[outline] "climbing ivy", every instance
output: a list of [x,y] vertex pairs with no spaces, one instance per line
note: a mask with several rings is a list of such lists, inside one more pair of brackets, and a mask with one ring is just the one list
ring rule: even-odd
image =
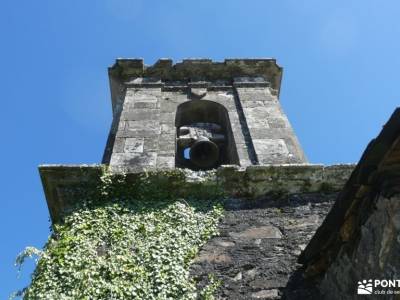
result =
[[52,234],[42,252],[29,247],[17,259],[17,263],[21,264],[26,256],[38,255],[37,266],[34,272],[30,286],[18,293],[25,299],[206,299],[213,299],[213,294],[219,283],[212,279],[209,286],[202,291],[197,291],[195,282],[189,278],[189,267],[199,248],[211,237],[217,234],[217,224],[222,214],[221,193],[215,186],[204,190],[193,188],[186,198],[178,198],[179,183],[183,183],[185,175],[180,172],[148,174],[139,175],[133,180],[127,180],[126,175],[112,175],[105,171],[101,177],[100,183],[94,188],[83,188],[79,201],[72,211],[64,216],[61,222],[53,225]]

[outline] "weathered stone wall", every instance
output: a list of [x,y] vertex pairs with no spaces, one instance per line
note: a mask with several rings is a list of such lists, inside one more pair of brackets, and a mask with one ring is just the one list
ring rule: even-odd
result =
[[[158,171],[150,174],[156,175],[161,173],[160,187],[164,185],[177,187],[174,192],[180,197],[189,196],[194,186],[206,190],[210,188],[218,188],[227,196],[238,198],[257,199],[271,193],[280,194],[287,194],[317,192],[325,192],[340,191],[353,169],[354,165],[337,165],[325,167],[321,165],[276,165],[274,166],[252,166],[245,168],[239,168],[235,166],[222,166],[217,171],[199,172],[181,169],[169,170],[165,172]],[[77,195],[82,189],[90,190],[99,185],[103,172],[108,168],[103,165],[44,165],[39,167],[48,206],[52,219],[55,223],[64,213],[69,211],[79,199]],[[129,173],[125,175],[134,185],[135,179],[142,173]]]
[[[140,61],[119,60],[110,70],[110,83],[113,105],[113,122],[102,163],[109,164],[114,171],[123,171],[128,172],[175,167],[176,145],[176,126],[175,122],[178,105],[190,101],[212,101],[222,105],[227,110],[233,135],[232,146],[229,151],[237,151],[238,160],[241,166],[264,164],[305,163],[306,159],[289,122],[281,108],[278,99],[281,71],[273,60],[242,60],[228,61],[224,64],[201,60],[185,61],[183,65],[169,65],[149,73],[149,67],[140,70]],[[204,76],[199,76],[202,71]]]
[[[159,160],[159,165],[157,166],[157,155],[160,149],[159,144],[160,137],[162,136],[160,143],[163,143],[164,139],[167,141],[170,135],[166,131],[161,135],[162,121],[169,123],[168,114],[161,111],[160,105],[161,101],[161,88],[152,88],[140,89],[128,88],[125,93],[125,98],[120,116],[118,129],[112,151],[110,162],[111,165],[120,166],[120,165],[145,166],[152,168],[162,165],[162,159]],[[167,156],[168,151],[171,147],[166,147],[164,151]],[[174,156],[174,146],[171,155]],[[166,142],[164,146],[169,146]]]
[[262,164],[296,163],[307,162],[300,145],[286,116],[281,107],[276,95],[272,94],[270,87],[256,87],[249,85],[242,86],[240,82],[234,82],[235,88],[247,125],[251,139],[252,146],[254,149],[257,163]]
[[200,288],[208,282],[208,275],[212,274],[221,281],[221,285],[217,292],[217,299],[249,300],[254,299],[318,299],[319,293],[315,288],[303,287],[293,287],[290,283],[298,266],[296,262],[298,256],[321,223],[336,198],[337,193],[304,193],[283,196],[269,195],[256,201],[247,201],[236,199],[230,199],[226,204],[226,211],[219,227],[220,235],[211,239],[201,250],[191,267],[191,276],[197,281]]
[[[339,254],[326,273],[320,285],[320,289],[325,299],[359,299],[357,292],[358,281],[374,279],[397,280],[400,278],[400,272],[399,268],[400,264],[400,195],[398,194],[388,198],[382,195],[378,195],[374,201],[376,209],[369,217],[360,229],[360,236],[358,240],[350,242]],[[378,299],[400,299],[400,294],[395,295],[374,295]],[[377,286],[373,292],[381,290],[385,292],[389,290],[400,292],[399,286],[387,288]]]
[[[275,166],[253,166],[245,168],[230,166],[220,167],[217,171],[201,172],[179,169],[149,173],[145,176],[156,179],[155,184],[161,189],[170,191],[174,196],[184,198],[197,193],[215,191],[227,197],[225,203],[226,213],[220,225],[220,235],[206,244],[199,254],[191,270],[191,275],[198,280],[200,286],[207,283],[208,274],[213,274],[223,282],[217,293],[221,299],[278,299],[292,294],[296,300],[297,295],[304,295],[303,299],[308,299],[317,294],[318,290],[291,285],[292,278],[298,267],[295,260],[323,219],[353,168],[352,164],[325,167],[320,165],[279,165]],[[107,168],[103,165],[79,166],[41,166],[40,171],[51,216],[54,223],[62,221],[62,216],[72,212],[78,201],[88,192],[96,190],[102,182],[101,177]],[[136,183],[135,179],[145,174],[132,173],[124,175],[124,181],[134,188]]]

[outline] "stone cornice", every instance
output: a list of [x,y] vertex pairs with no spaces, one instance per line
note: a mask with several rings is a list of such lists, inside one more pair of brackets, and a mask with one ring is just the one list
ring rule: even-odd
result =
[[[210,183],[205,179],[212,177],[212,184],[221,188],[227,196],[251,199],[256,199],[270,193],[283,193],[290,194],[308,192],[340,191],[353,169],[355,165],[338,165],[328,166],[304,164],[276,165],[250,166],[246,168],[240,168],[236,166],[222,166],[217,171],[198,172],[182,169],[171,170],[171,175],[163,174],[163,180],[175,185],[179,181],[181,185],[176,191],[180,198],[190,195],[193,185],[200,186],[206,191],[210,188]],[[80,193],[85,190],[89,191],[94,189],[101,183],[100,178],[107,166],[103,165],[41,165],[39,170],[52,222],[59,222],[64,215],[72,211],[76,202],[80,200]],[[134,179],[141,173],[126,173],[126,180],[134,182]],[[182,173],[185,179],[182,183],[181,177],[175,175],[178,171]]]
[[282,68],[277,64],[275,59],[269,58],[261,58],[259,59],[226,59],[222,62],[214,62],[208,59],[185,59],[181,62],[173,63],[172,59],[159,59],[154,65],[150,66],[145,65],[142,59],[117,59],[114,65],[109,68],[109,76],[115,79],[125,81],[140,77],[149,78],[159,78],[164,82],[181,81],[185,82],[210,81],[226,80],[233,83],[235,77],[243,77],[247,76],[254,77],[262,77],[270,84],[271,88],[275,90],[279,93],[282,76]]

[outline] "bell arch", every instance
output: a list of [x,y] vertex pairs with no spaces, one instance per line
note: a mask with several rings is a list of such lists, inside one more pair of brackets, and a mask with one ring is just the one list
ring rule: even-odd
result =
[[227,109],[222,105],[216,102],[208,100],[192,100],[181,104],[177,107],[175,119],[176,135],[176,143],[175,166],[182,168],[189,168],[193,170],[205,170],[212,169],[224,164],[235,164],[239,165],[239,160],[235,142]]

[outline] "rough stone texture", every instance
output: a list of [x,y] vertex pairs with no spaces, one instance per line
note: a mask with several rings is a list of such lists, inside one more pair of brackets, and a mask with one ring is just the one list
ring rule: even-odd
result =
[[[232,157],[238,157],[237,163],[243,166],[262,164],[303,163],[307,161],[288,120],[281,108],[278,99],[282,70],[273,59],[260,59],[226,60],[222,63],[202,59],[198,60],[187,60],[173,65],[171,60],[160,60],[153,66],[145,66],[141,59],[119,59],[113,67],[109,69],[110,83],[113,107],[113,122],[102,162],[109,165],[113,171],[133,172],[174,166],[176,153],[176,121],[177,109],[180,104],[191,101],[212,101],[221,105],[227,110],[233,140],[229,144]],[[143,139],[144,145],[134,149],[129,145]]]
[[335,165],[331,166],[311,165],[298,165],[290,164],[288,165],[262,166],[250,166],[244,169],[227,166],[223,166],[217,170],[217,176],[225,190],[231,195],[238,196],[246,196],[250,198],[260,197],[272,191],[276,192],[287,193],[312,192],[324,190],[325,191],[337,191],[341,189],[348,178],[354,167],[353,165]]
[[279,299],[283,298],[294,299],[318,299],[318,292],[314,287],[291,283],[294,279],[294,273],[300,267],[296,262],[298,256],[322,221],[336,197],[336,193],[305,193],[282,197],[272,195],[258,200],[248,201],[250,200],[231,199],[226,204],[227,211],[219,227],[220,235],[212,239],[203,247],[191,268],[191,275],[197,280],[200,287],[206,284],[209,273],[213,274],[222,281],[222,285],[218,291],[218,299]]
[[[392,280],[400,278],[400,214],[400,195],[396,195],[390,198],[379,196],[375,200],[376,209],[367,221],[362,226],[359,241],[349,249],[341,251],[324,276],[320,286],[321,292],[325,299],[358,299],[357,292],[357,284],[359,280],[380,279]],[[398,299],[400,295],[375,295],[381,299]],[[390,290],[396,291],[400,291],[398,286]],[[378,287],[377,290],[389,290]],[[331,291],[336,291],[334,295]]]
[[[243,169],[233,166],[222,166],[216,171],[200,172],[178,169],[184,176],[184,182],[172,172],[168,180],[169,184],[180,185],[176,192],[180,196],[190,195],[192,185],[199,184],[206,190],[211,185],[218,187],[227,195],[234,197],[245,197],[249,199],[256,199],[271,193],[280,194],[289,194],[305,192],[332,191],[340,191],[353,169],[353,165],[337,165],[325,167],[321,165],[277,165],[275,166],[254,166]],[[80,200],[75,194],[83,189],[90,189],[99,184],[104,165],[42,165],[39,169],[52,221],[57,222],[62,214],[69,211],[75,202]],[[126,173],[127,180],[132,180],[141,173]],[[170,159],[158,163],[165,164],[167,168],[171,168]],[[142,155],[137,159],[145,159]]]
[[240,100],[241,108],[243,111],[243,117],[246,121],[248,131],[251,139],[248,141],[252,143],[254,149],[256,162],[260,164],[289,163],[299,163],[306,162],[306,158],[287,118],[281,107],[277,97],[271,93],[270,87],[244,87],[236,86],[236,80],[234,83],[236,90],[237,96]]
[[[160,59],[152,66],[146,66],[142,59],[117,59],[115,64],[109,70],[110,77],[117,77],[127,79],[146,77],[146,80],[137,80],[136,83],[141,84],[159,85],[161,80],[166,82],[189,81],[197,82],[192,85],[199,88],[204,88],[204,81],[214,81],[223,86],[233,78],[241,76],[244,86],[248,83],[264,85],[265,84],[258,79],[263,78],[270,82],[273,89],[279,91],[282,75],[282,68],[278,66],[275,59],[269,58],[259,59],[227,59],[223,62],[214,62],[209,59],[185,59],[181,62],[174,64],[171,59]],[[253,78],[249,81],[246,76]]]

